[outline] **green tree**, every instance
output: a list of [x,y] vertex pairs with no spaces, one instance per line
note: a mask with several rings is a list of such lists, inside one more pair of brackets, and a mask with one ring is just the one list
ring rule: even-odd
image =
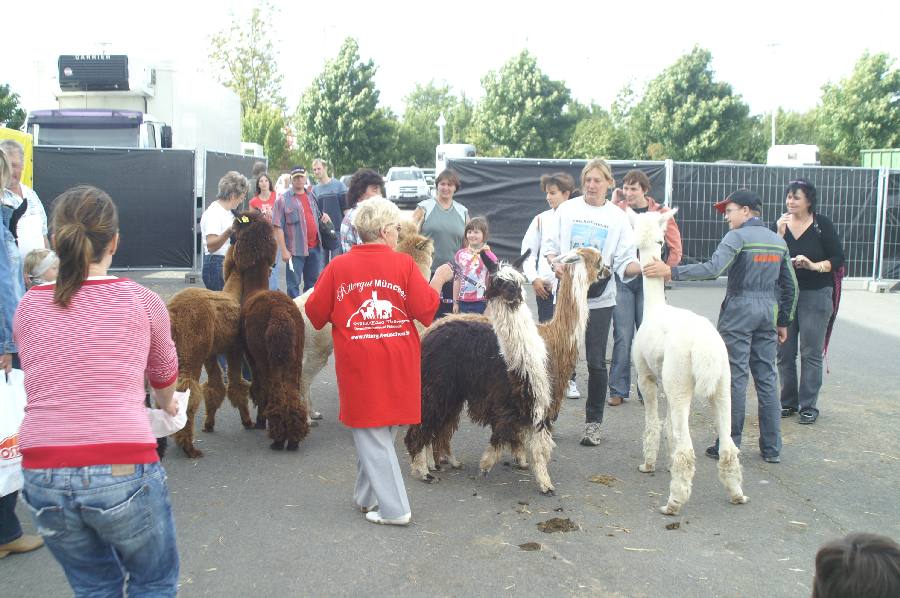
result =
[[829,83],[824,86],[821,104],[818,110],[819,136],[823,159],[833,164],[858,165],[861,149],[900,148],[900,70],[893,68],[894,60],[886,53],[870,54],[866,52],[857,62],[851,75],[836,84]]
[[9,128],[18,129],[25,123],[26,116],[26,112],[19,104],[19,95],[11,91],[9,84],[0,84],[0,123]]
[[481,80],[485,93],[476,110],[474,128],[478,138],[479,152],[514,157],[556,157],[566,153],[577,121],[577,108],[572,102],[570,91],[562,81],[552,80],[539,69],[536,59],[526,49],[512,58],[497,71],[491,71]]
[[413,164],[423,167],[434,166],[435,148],[439,141],[439,129],[435,123],[443,112],[447,122],[444,133],[445,143],[463,143],[469,141],[467,137],[472,118],[473,108],[471,102],[463,95],[459,97],[453,94],[448,85],[437,85],[432,81],[425,85],[416,84],[415,88],[405,99],[405,109],[399,127],[398,162],[404,164]]
[[590,158],[595,157],[602,157],[610,159],[627,159],[629,155],[625,130],[617,120],[614,114],[605,110],[599,106],[594,105],[586,116],[580,119],[575,127],[569,148],[568,155],[572,157]]
[[270,170],[287,168],[286,158],[288,153],[286,134],[286,124],[284,116],[280,109],[272,105],[262,104],[256,108],[251,108],[245,111],[242,116],[242,139],[251,140],[264,146]]
[[695,47],[691,52],[681,57],[648,84],[643,95],[630,112],[627,123],[631,132],[632,150],[635,158],[663,159],[668,158],[687,161],[710,162],[720,159],[744,159],[747,134],[752,124],[749,118],[749,108],[727,83],[715,81],[710,65],[713,55],[707,50]]
[[273,105],[285,110],[285,101],[281,91],[283,79],[277,64],[277,54],[273,41],[276,37],[272,35],[277,13],[270,4],[265,3],[260,7],[253,7],[248,20],[234,16],[228,28],[214,35],[211,39],[210,59],[217,68],[219,81],[236,92],[240,99],[243,112],[256,109],[262,105]]
[[371,59],[365,62],[361,61],[357,40],[347,37],[335,59],[327,61],[323,69],[302,96],[296,113],[297,139],[302,150],[310,154],[322,157],[332,164],[337,175],[350,173],[360,167],[387,168],[394,158],[398,131],[397,120],[388,109],[378,106],[379,94],[374,82],[376,67]]

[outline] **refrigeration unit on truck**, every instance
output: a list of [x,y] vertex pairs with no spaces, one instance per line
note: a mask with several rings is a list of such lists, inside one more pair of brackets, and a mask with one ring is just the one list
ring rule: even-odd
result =
[[58,61],[59,89],[56,108],[32,111],[27,118],[27,131],[33,135],[35,145],[189,149],[195,151],[195,179],[197,196],[203,195],[206,150],[241,155],[240,101],[234,92],[198,72],[181,72],[168,62],[145,68],[130,61],[127,55],[61,55]]

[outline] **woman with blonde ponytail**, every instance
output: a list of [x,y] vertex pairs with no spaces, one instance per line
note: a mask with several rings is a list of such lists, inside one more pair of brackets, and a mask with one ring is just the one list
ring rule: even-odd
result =
[[54,201],[50,235],[60,262],[57,282],[34,286],[24,297],[15,315],[14,334],[26,380],[27,410],[19,435],[25,481],[22,496],[54,557],[60,563],[76,595],[120,595],[127,578],[127,595],[175,596],[179,569],[174,522],[163,470],[156,452],[156,443],[144,408],[144,377],[148,378],[158,406],[175,416],[178,406],[173,396],[178,367],[167,309],[158,295],[132,281],[107,274],[119,241],[117,210],[112,200],[104,191],[85,185],[67,190]]

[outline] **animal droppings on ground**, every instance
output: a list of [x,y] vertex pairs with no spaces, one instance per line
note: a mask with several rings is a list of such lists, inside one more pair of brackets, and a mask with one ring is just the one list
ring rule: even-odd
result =
[[574,531],[579,529],[578,525],[568,518],[558,518],[554,517],[546,521],[537,524],[537,528],[544,533],[567,532]]
[[605,474],[596,474],[589,477],[588,481],[595,483],[602,484],[607,486],[611,486],[619,480],[613,476]]
[[518,504],[521,505],[526,506],[530,504],[526,501],[518,501]]
[[562,512],[564,511],[563,507],[558,507],[553,510],[556,512]]
[[526,551],[537,551],[541,550],[541,544],[534,542],[529,542],[518,545],[521,550]]
[[679,529],[681,525],[680,522],[672,522],[674,523],[670,523],[665,526],[665,529],[670,530],[675,530]]

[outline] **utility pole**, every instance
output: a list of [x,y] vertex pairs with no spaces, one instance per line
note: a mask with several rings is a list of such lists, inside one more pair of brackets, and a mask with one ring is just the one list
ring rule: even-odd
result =
[[435,125],[439,127],[439,144],[442,145],[444,144],[444,127],[446,126],[447,122],[444,116],[443,112],[441,112],[439,117],[435,123]]

